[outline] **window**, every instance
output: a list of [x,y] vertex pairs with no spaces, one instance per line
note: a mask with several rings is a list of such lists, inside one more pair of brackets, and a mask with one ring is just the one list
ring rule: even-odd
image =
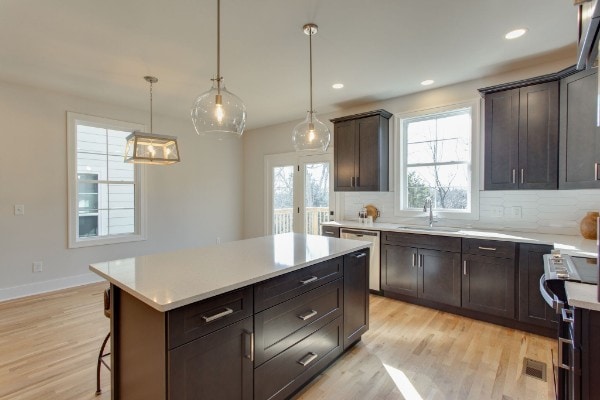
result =
[[69,247],[77,247],[133,241],[145,239],[143,212],[144,201],[142,188],[143,182],[143,166],[124,162],[124,152],[127,136],[135,130],[145,130],[143,125],[72,113],[68,112],[67,116],[68,122],[69,214]]
[[427,198],[432,199],[433,209],[440,215],[451,218],[478,218],[477,142],[479,102],[472,102],[452,106],[421,111],[397,116],[397,141],[399,148],[398,192],[396,214],[406,216],[422,213]]

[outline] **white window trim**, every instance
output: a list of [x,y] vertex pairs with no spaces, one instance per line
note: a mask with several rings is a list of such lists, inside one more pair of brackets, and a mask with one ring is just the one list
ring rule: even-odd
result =
[[480,145],[480,132],[482,132],[481,122],[481,99],[473,99],[465,101],[437,107],[396,114],[394,116],[394,159],[395,161],[394,168],[396,191],[394,198],[394,215],[400,217],[420,217],[428,215],[424,212],[415,210],[402,210],[402,203],[405,177],[403,172],[406,167],[406,150],[402,136],[403,125],[402,120],[426,115],[440,113],[450,111],[455,109],[471,107],[472,111],[471,115],[472,119],[471,142],[471,190],[469,194],[471,198],[471,211],[444,211],[434,210],[435,215],[440,218],[449,219],[460,219],[475,220],[479,219],[479,188],[480,182],[479,178],[480,166],[479,154],[481,150]]
[[136,233],[128,234],[111,235],[106,237],[90,237],[78,238],[78,227],[77,180],[77,162],[76,158],[77,144],[76,126],[78,121],[83,121],[91,126],[96,125],[103,128],[109,127],[119,130],[132,132],[136,130],[146,131],[146,125],[71,112],[67,112],[67,148],[68,170],[68,242],[69,248],[77,248],[140,241],[147,239],[147,213],[145,165],[135,164],[135,196],[136,200],[135,209]]

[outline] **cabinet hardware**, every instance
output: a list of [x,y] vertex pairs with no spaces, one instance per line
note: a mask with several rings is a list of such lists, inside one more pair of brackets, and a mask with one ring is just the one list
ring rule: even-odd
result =
[[496,251],[497,249],[498,248],[488,247],[479,246],[478,248],[481,250]]
[[242,332],[249,338],[250,344],[250,350],[249,354],[244,354],[244,357],[248,359],[253,363],[254,359],[255,347],[254,332],[249,332],[245,330]]
[[574,323],[573,310],[565,308],[564,307],[561,311],[562,316],[562,320],[569,323]]
[[467,273],[467,261],[465,261],[467,260],[463,261],[463,273],[466,277]]
[[324,232],[327,234],[334,234],[334,232],[332,231],[325,230]]
[[366,256],[366,253],[362,252],[364,253],[357,254],[353,254],[353,257],[358,259],[362,258]]
[[318,277],[314,276],[311,277],[300,281],[301,284],[305,285],[318,280]]
[[417,258],[416,260],[417,254],[415,253],[414,252],[412,256],[413,258],[412,267],[416,267],[417,265]]
[[201,318],[206,322],[211,322],[231,314],[233,313],[233,309],[224,306],[224,310],[220,312],[213,315],[208,316],[204,315]]
[[308,353],[308,354],[301,359],[297,361],[300,364],[305,367],[315,360],[318,356],[318,354],[311,352]]
[[305,321],[313,317],[319,313],[315,310],[312,310],[303,314],[298,315],[297,317],[302,320]]
[[574,344],[572,340],[559,337],[558,340],[559,341],[558,346],[558,367],[570,371],[574,368],[568,364],[564,364],[563,359],[563,348],[565,344],[570,345]]
[[523,184],[524,182],[524,169],[521,169],[520,172],[520,183]]
[[423,268],[424,264],[424,255],[419,255],[419,267],[422,268]]
[[512,171],[512,183],[515,184],[516,182],[516,169],[513,168]]
[[594,166],[594,180],[598,181],[598,163],[595,163]]

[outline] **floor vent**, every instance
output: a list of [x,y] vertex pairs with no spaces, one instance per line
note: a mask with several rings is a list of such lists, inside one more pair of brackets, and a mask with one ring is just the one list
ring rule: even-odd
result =
[[547,380],[546,376],[546,372],[547,368],[546,363],[534,360],[528,358],[524,358],[524,363],[523,370],[525,375],[529,376],[545,381]]

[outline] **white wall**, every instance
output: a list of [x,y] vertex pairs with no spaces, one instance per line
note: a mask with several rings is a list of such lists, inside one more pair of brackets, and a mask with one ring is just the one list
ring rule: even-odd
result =
[[[448,221],[454,226],[472,225],[506,229],[550,231],[576,235],[578,220],[583,217],[586,209],[597,209],[600,205],[600,191],[594,190],[585,191],[529,191],[518,194],[514,192],[480,192],[480,221]],[[342,109],[332,114],[319,116],[321,120],[328,123],[333,132],[332,125],[328,119],[382,108],[392,113],[400,113],[452,104],[480,97],[477,88],[480,88],[556,72],[573,64],[574,58],[568,59],[551,61],[537,66],[520,69],[486,78],[434,89],[349,109]],[[298,121],[250,131],[244,135],[244,237],[262,236],[264,214],[262,206],[264,200],[263,179],[263,163],[264,155],[293,151],[291,136],[292,128],[302,119],[302,113],[299,109]],[[371,203],[382,209],[382,220],[391,222],[398,221],[409,223],[405,218],[401,220],[393,216],[394,191],[386,193],[340,193],[336,194],[342,209],[337,211],[337,219],[349,218],[355,219],[362,205]],[[491,215],[491,207],[497,205],[503,206],[507,217],[513,206],[522,207],[522,218],[499,218]],[[413,223],[424,223],[418,219],[414,219]],[[393,187],[393,177],[390,177],[390,183]],[[483,156],[479,161],[483,166]],[[393,160],[390,164],[392,174]],[[556,203],[556,207],[549,206]]]
[[[66,112],[68,111],[149,125],[149,111],[135,110],[20,85],[0,82],[0,230],[0,300],[65,287],[97,279],[88,269],[88,264],[99,261],[152,253],[188,247],[214,244],[218,236],[224,241],[241,239],[242,225],[242,141],[215,141],[197,136],[186,109],[178,120],[159,115],[160,101],[155,99],[154,131],[178,136],[182,162],[171,166],[147,166],[147,209],[148,239],[141,242],[74,249],[67,249],[67,153]],[[13,216],[14,204],[25,204],[25,216]],[[32,261],[44,261],[43,273],[32,273]]]

